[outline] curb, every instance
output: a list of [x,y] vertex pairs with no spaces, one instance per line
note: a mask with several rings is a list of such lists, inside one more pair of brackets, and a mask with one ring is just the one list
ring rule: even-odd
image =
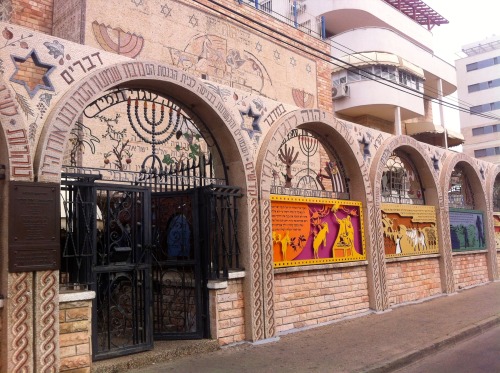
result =
[[392,360],[382,364],[362,369],[361,372],[366,373],[384,373],[391,372],[411,364],[428,356],[436,353],[472,337],[479,335],[496,326],[500,325],[500,313],[499,315],[488,318],[481,321],[443,338],[427,346],[395,358]]

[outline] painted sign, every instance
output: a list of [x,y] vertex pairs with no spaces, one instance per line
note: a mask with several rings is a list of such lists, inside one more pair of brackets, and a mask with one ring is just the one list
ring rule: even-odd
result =
[[500,249],[500,213],[497,213],[493,214],[494,227],[495,237],[495,243],[496,249]]
[[460,209],[450,209],[450,230],[452,250],[455,251],[485,249],[485,238],[483,214],[481,211]]
[[438,253],[438,239],[436,225],[436,214],[434,206],[382,203],[382,216],[384,243],[386,257],[408,256]]
[[272,195],[271,199],[272,221],[272,233],[274,256],[274,267],[281,267],[351,261],[365,260],[364,240],[361,202],[327,199]]

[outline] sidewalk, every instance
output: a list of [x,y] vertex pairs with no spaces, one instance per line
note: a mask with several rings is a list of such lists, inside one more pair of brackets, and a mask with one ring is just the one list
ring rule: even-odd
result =
[[[152,365],[136,369],[130,369],[144,364],[135,364],[134,360],[139,360],[141,354],[128,356],[126,365],[112,364],[105,370],[99,370],[97,364],[92,371],[107,372],[121,372],[126,370],[130,373],[189,372],[270,372],[274,373],[289,372],[387,372],[408,364],[457,342],[483,332],[487,329],[500,324],[500,281],[483,285],[448,296],[444,295],[425,302],[397,307],[391,311],[378,314],[372,314],[311,329],[281,335],[277,342],[256,345],[244,344],[225,348],[212,352],[196,353],[186,357],[177,358],[169,357],[170,361],[160,363],[149,360]],[[190,350],[189,343],[182,348]]]

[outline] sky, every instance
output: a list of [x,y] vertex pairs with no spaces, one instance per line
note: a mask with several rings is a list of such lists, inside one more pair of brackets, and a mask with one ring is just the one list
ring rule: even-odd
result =
[[[464,56],[461,52],[462,46],[468,44],[483,40],[494,35],[500,36],[500,24],[499,20],[500,8],[500,0],[422,0],[429,6],[450,22],[440,26],[435,26],[431,31],[434,37],[434,52],[437,56],[454,65],[454,61]],[[458,110],[445,109],[444,116],[446,128],[453,130],[460,131]],[[438,116],[438,108],[433,106],[434,117]],[[454,98],[450,98],[454,104],[456,101],[456,93]],[[435,117],[435,122],[439,123],[439,119]]]
[[428,5],[449,21],[449,24],[434,27],[431,31],[434,36],[434,49],[436,54],[440,57],[453,64],[455,60],[459,58],[455,53],[460,52],[463,45],[483,40],[494,35],[500,35],[500,23],[498,17],[500,10],[500,3],[496,0],[422,0]]

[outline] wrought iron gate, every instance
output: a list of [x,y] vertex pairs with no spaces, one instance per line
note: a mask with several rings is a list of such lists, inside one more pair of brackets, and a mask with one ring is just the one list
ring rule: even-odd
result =
[[61,232],[62,258],[61,281],[66,287],[85,286],[96,292],[93,308],[92,339],[94,361],[151,349],[154,339],[189,339],[209,337],[207,280],[227,278],[229,269],[239,268],[239,247],[237,237],[238,214],[237,199],[241,196],[239,187],[211,185],[177,191],[150,192],[159,188],[106,183],[100,182],[100,175],[66,174],[61,186],[63,202],[64,220]]
[[92,339],[94,361],[102,359],[145,350],[152,348],[151,267],[150,236],[150,192],[148,188],[96,183],[96,176],[66,175],[67,179],[62,182],[62,194],[65,222],[62,231],[62,281],[67,287],[84,286],[96,292],[93,308]]

